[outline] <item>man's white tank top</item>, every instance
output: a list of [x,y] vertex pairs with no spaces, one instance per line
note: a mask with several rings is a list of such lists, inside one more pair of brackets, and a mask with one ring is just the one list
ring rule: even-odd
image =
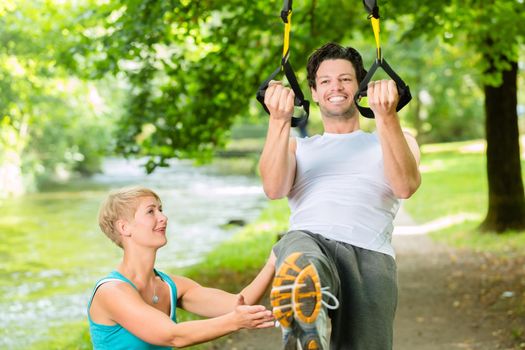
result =
[[322,235],[327,238],[351,244],[363,248],[395,256],[391,241],[393,229],[393,221],[400,204],[385,177],[382,151],[377,134],[358,130],[347,134],[338,134],[326,133],[308,138],[297,138],[295,182],[288,197],[291,211],[290,222],[290,230],[308,230]]

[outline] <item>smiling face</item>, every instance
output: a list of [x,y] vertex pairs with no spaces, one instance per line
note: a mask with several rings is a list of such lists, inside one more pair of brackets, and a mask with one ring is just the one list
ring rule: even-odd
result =
[[329,59],[323,61],[319,66],[315,78],[315,87],[311,87],[312,96],[313,100],[318,103],[322,116],[328,118],[335,117],[347,119],[357,115],[357,108],[353,100],[354,96],[358,89],[358,84],[354,67],[352,63],[345,59]]
[[138,204],[133,219],[126,222],[125,233],[135,242],[145,246],[156,247],[158,248],[164,246],[167,242],[166,236],[167,218],[162,211],[162,205],[159,200],[152,196],[138,197]]

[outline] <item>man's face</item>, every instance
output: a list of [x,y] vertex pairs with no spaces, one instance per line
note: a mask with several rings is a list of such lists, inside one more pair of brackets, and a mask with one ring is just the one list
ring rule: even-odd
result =
[[350,61],[343,59],[330,59],[322,62],[319,67],[316,74],[316,88],[311,88],[313,100],[319,105],[323,117],[339,117],[350,118],[357,114],[357,110],[353,98],[358,88],[358,84],[354,67]]

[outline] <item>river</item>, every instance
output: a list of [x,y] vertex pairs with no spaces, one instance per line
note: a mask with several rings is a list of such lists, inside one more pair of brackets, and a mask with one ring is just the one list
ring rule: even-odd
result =
[[167,234],[168,244],[158,252],[157,267],[162,270],[172,270],[197,263],[206,253],[233,234],[236,230],[224,226],[231,220],[242,220],[249,222],[256,218],[266,202],[258,179],[244,176],[218,174],[212,167],[195,167],[185,161],[174,161],[169,168],[159,168],[154,174],[146,175],[139,161],[126,161],[118,159],[109,159],[104,163],[104,172],[85,180],[72,182],[38,193],[0,203],[0,319],[0,349],[24,349],[33,343],[51,336],[50,331],[66,323],[84,321],[86,316],[86,304],[94,282],[115,267],[121,254],[120,250],[101,233],[97,224],[98,206],[109,189],[132,184],[140,184],[154,189],[161,197],[165,214],[169,219]]

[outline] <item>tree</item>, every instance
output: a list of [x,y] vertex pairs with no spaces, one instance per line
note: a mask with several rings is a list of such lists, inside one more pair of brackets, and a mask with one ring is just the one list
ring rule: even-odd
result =
[[509,0],[501,1],[491,0],[483,1],[471,0],[467,1],[451,0],[444,1],[424,0],[411,3],[404,1],[393,1],[391,10],[395,13],[408,13],[414,17],[414,27],[407,33],[407,37],[416,37],[424,34],[431,37],[438,34],[452,44],[464,38],[470,50],[464,55],[478,57],[476,68],[483,74],[480,83],[485,93],[485,128],[487,144],[487,169],[489,193],[488,213],[480,228],[484,231],[502,232],[508,230],[525,230],[525,198],[521,170],[517,113],[517,93],[518,53],[525,37],[525,7],[522,0]]

